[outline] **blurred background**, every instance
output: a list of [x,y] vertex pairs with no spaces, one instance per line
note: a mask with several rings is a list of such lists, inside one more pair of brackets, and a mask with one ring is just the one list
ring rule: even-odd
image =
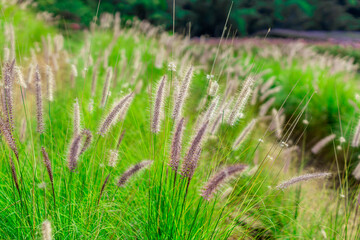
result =
[[[272,28],[271,34],[281,36],[292,36],[297,37],[294,32],[285,30],[308,31],[314,30],[323,31],[360,31],[360,1],[354,0],[234,0],[229,21],[232,28],[237,30],[238,36],[245,36],[260,35]],[[145,19],[156,25],[161,25],[166,29],[172,29],[172,8],[173,0],[102,0],[99,8],[99,0],[36,0],[38,10],[52,13],[61,17],[62,22],[72,23],[81,28],[87,27],[99,9],[99,16],[103,12],[115,13],[120,12],[123,20],[135,17]],[[191,37],[204,35],[215,37],[220,37],[231,4],[231,0],[176,0],[176,32],[188,32],[191,27]],[[322,37],[320,33],[315,32],[313,37]],[[306,36],[306,32],[302,33]]]

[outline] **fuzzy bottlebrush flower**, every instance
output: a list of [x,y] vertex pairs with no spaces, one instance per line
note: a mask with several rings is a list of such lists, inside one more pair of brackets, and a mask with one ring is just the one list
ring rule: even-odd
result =
[[98,65],[99,63],[97,62],[93,68],[92,77],[91,92],[91,96],[94,97],[95,95],[96,88],[97,82],[97,73]]
[[360,144],[360,118],[359,120],[354,133],[351,146],[354,147],[358,147]]
[[49,176],[51,183],[53,183],[53,173],[50,160],[48,154],[45,149],[46,148],[42,147],[41,150],[43,156],[43,160]]
[[76,67],[73,63],[71,66],[71,74],[70,79],[72,88],[73,87],[75,87],[75,80],[78,75],[78,72]]
[[14,162],[12,158],[10,156],[9,158],[11,170],[11,173],[13,180],[15,184],[15,186],[17,189],[17,190],[19,193],[20,195],[20,189],[18,184],[18,180],[17,176]]
[[10,131],[12,131],[14,126],[13,115],[13,90],[14,72],[15,60],[14,60],[10,63],[6,63],[4,69],[3,68],[4,89],[2,102],[3,106],[3,111],[5,114],[7,126],[8,127]]
[[204,124],[198,131],[194,138],[193,139],[191,144],[184,158],[184,160],[182,166],[181,174],[189,179],[191,179],[197,165],[198,164],[194,162],[197,162],[199,155],[198,153],[202,151],[200,150],[202,142],[202,141],[207,128],[207,127],[209,123],[208,121],[204,123]]
[[116,118],[116,117],[119,113],[126,105],[127,101],[132,98],[133,94],[132,92],[124,97],[118,102],[115,105],[111,110],[107,116],[106,116],[99,129],[98,132],[101,136],[104,136],[109,130]]
[[256,104],[257,103],[259,88],[259,86],[256,86],[253,91],[252,98],[250,102],[250,106],[251,104],[252,106]]
[[3,62],[7,62],[10,61],[10,49],[6,47],[4,47],[3,52]]
[[42,240],[51,240],[52,238],[52,233],[51,224],[49,220],[45,220],[42,224]]
[[[92,135],[90,131],[86,129],[85,129],[78,135],[73,137],[69,150],[67,159],[68,165],[68,167],[70,171],[74,171],[77,166],[78,162],[78,159],[81,154],[86,151],[86,149],[90,146],[92,138]],[[85,135],[85,139],[82,144],[81,140]]]
[[181,85],[176,94],[177,95],[176,99],[174,103],[173,113],[172,114],[172,118],[176,121],[181,117],[184,103],[188,95],[189,90],[191,82],[193,75],[193,68],[191,65],[187,71],[184,78],[181,83]]
[[196,126],[195,129],[197,129],[204,124],[204,122],[208,121],[212,123],[213,122],[215,113],[218,106],[219,100],[219,96],[216,96],[211,102],[207,109],[198,119],[195,125]]
[[9,146],[16,156],[17,160],[19,160],[19,155],[16,143],[14,139],[11,131],[8,127],[8,126],[4,120],[0,117],[0,129],[3,136],[4,136],[5,140]]
[[104,182],[101,189],[98,201],[98,204],[104,191],[110,177],[111,173],[109,173]]
[[51,66],[47,65],[46,68],[46,74],[48,86],[48,99],[50,102],[54,101],[54,97],[53,96],[55,83],[54,76]]
[[10,45],[10,52],[9,59],[15,59],[16,55],[15,48],[16,48],[15,43],[15,33],[13,25],[8,23],[8,24],[5,25],[5,35]]
[[20,67],[18,66],[13,67],[15,68],[16,78],[17,76],[18,84],[23,88],[27,88],[27,86],[24,80],[23,74]]
[[54,43],[54,47],[55,53],[59,54],[58,53],[63,49],[64,42],[64,38],[61,34],[57,34],[53,39]]
[[261,117],[265,116],[268,111],[272,105],[275,101],[276,100],[275,97],[273,97],[271,98],[260,106],[259,115]]
[[73,106],[73,136],[76,136],[80,134],[81,128],[80,108],[79,103],[77,97]]
[[36,100],[36,107],[37,125],[37,132],[41,134],[44,133],[44,129],[43,112],[42,89],[41,91],[41,80],[40,75],[39,68],[37,65],[35,72],[35,82]]
[[82,147],[80,151],[80,155],[85,152],[90,145],[92,141],[93,136],[90,130],[86,129],[84,129],[82,130],[80,135],[83,137],[85,136],[85,140],[83,142]]
[[89,101],[88,107],[88,111],[91,113],[94,109],[94,100],[91,98]]
[[21,142],[24,142],[26,133],[27,125],[26,119],[24,117],[21,122],[21,127],[20,131],[19,138]]
[[156,134],[160,132],[160,127],[161,121],[163,114],[164,109],[163,108],[165,95],[166,85],[166,76],[163,76],[161,80],[158,85],[155,98],[153,109],[153,115],[151,125],[151,131]]
[[209,201],[213,196],[217,189],[230,177],[236,174],[243,172],[247,167],[247,165],[241,164],[237,164],[228,167],[216,173],[206,184],[202,191],[201,196],[205,199]]
[[126,130],[123,130],[120,135],[116,146],[116,149],[119,149],[119,147],[123,139],[126,132]]
[[109,167],[113,167],[113,168],[117,165],[118,159],[118,151],[113,149],[112,149],[110,150],[109,151],[109,156],[108,165]]
[[289,187],[294,184],[301,182],[307,181],[315,179],[327,178],[331,176],[333,174],[329,173],[325,172],[326,173],[319,172],[321,173],[315,173],[302,175],[291,179],[282,183],[277,186],[276,187],[277,190],[284,189],[285,189]]
[[330,134],[330,135],[324,138],[319,141],[311,148],[311,152],[314,154],[316,154],[320,152],[326,145],[336,138],[336,135],[334,134]]
[[260,101],[264,101],[267,97],[275,93],[276,93],[280,92],[282,88],[280,87],[282,86],[280,86],[270,89],[263,94],[260,98]]
[[234,149],[232,150],[237,150],[240,146],[243,141],[244,141],[254,128],[256,124],[257,120],[258,119],[252,119],[249,124],[245,127],[239,136],[235,141],[232,148]]
[[175,132],[174,132],[172,141],[171,145],[170,164],[169,164],[173,171],[177,172],[178,167],[181,155],[182,141],[183,132],[185,127],[183,126],[185,125],[184,121],[185,121],[183,117],[176,125]]
[[125,102],[124,106],[120,111],[117,117],[118,121],[122,121],[126,119],[125,118],[126,116],[130,106],[134,98],[135,94],[134,94]]
[[294,153],[298,154],[299,149],[300,148],[296,145],[289,147],[285,149],[282,153],[283,159],[285,159],[285,161],[283,169],[284,172],[288,172],[292,159],[293,161]]
[[134,89],[135,94],[139,94],[140,93],[143,86],[143,82],[144,81],[140,80],[136,83],[135,87],[135,91]]
[[218,106],[220,98],[218,97],[220,96],[216,96],[212,101],[208,107],[204,115],[203,114],[202,124],[206,121],[212,121],[214,116],[214,114]]
[[216,81],[210,80],[209,83],[208,92],[207,92],[209,96],[215,96],[217,92],[219,85]]
[[360,180],[360,163],[358,163],[358,164],[352,173],[352,174],[356,180]]
[[276,109],[272,109],[272,116],[275,128],[275,134],[278,139],[281,139],[282,135],[282,125],[280,119],[280,111],[279,113]]
[[261,87],[260,91],[263,95],[267,90],[271,89],[270,88],[273,84],[275,80],[275,76],[272,77],[265,82]]
[[112,68],[110,67],[107,68],[106,78],[104,83],[102,97],[100,105],[101,108],[105,107],[105,106],[109,93],[110,86],[112,78],[113,72]]
[[29,67],[27,80],[27,84],[31,84],[33,80],[35,68],[35,65],[34,64],[30,64]]
[[117,185],[119,187],[124,186],[129,179],[135,174],[146,167],[152,164],[153,161],[149,160],[145,160],[131,167],[126,171],[125,171],[119,179]]
[[68,167],[71,172],[74,171],[77,166],[78,162],[78,159],[80,155],[81,141],[81,135],[77,135],[72,141],[70,145],[67,161],[68,163]]
[[242,89],[240,92],[232,110],[230,113],[229,117],[228,122],[231,126],[235,125],[236,121],[238,120],[239,116],[243,111],[251,95],[252,91],[252,87],[254,83],[254,79],[253,76],[249,76],[246,80]]

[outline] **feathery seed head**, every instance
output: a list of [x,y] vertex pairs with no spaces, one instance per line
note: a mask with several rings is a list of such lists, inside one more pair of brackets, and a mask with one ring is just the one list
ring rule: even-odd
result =
[[277,190],[284,189],[285,189],[292,185],[297,183],[306,181],[314,179],[328,178],[333,174],[326,172],[325,173],[319,172],[321,173],[317,173],[307,174],[292,178],[289,180],[282,183],[277,186],[276,187]]
[[360,144],[360,120],[359,118],[358,123],[356,126],[355,131],[353,137],[351,146],[354,147],[358,147]]
[[217,92],[219,85],[217,82],[217,81],[210,80],[208,90],[208,95],[211,96],[215,96]]
[[125,171],[119,179],[117,185],[119,187],[124,186],[132,176],[141,170],[152,164],[153,161],[149,160],[145,160],[131,167],[126,171]]
[[193,68],[194,67],[190,66],[185,75],[183,81],[182,79],[181,85],[176,94],[176,99],[174,103],[173,114],[172,112],[172,117],[175,121],[175,122],[181,117],[184,103],[188,95],[190,85],[192,80],[193,74]]
[[209,201],[213,196],[217,189],[224,183],[226,179],[234,175],[243,171],[247,168],[247,165],[241,164],[237,164],[228,167],[218,172],[207,182],[202,191],[201,196],[205,199]]
[[36,106],[37,124],[37,132],[41,134],[44,133],[44,129],[43,112],[42,89],[41,91],[41,79],[39,70],[39,66],[37,64],[35,72],[35,82],[36,100]]
[[170,166],[176,173],[180,161],[182,144],[182,137],[185,126],[184,128],[184,124],[185,125],[184,121],[185,121],[183,117],[176,125],[175,132],[174,131],[171,147],[170,162]]
[[134,93],[130,93],[124,97],[118,102],[115,105],[111,110],[107,116],[106,116],[99,129],[98,132],[101,136],[103,136],[108,132],[110,128],[113,124],[116,118],[116,117],[119,113],[126,105],[127,101],[132,98],[133,94]]
[[113,149],[112,149],[110,150],[109,151],[109,157],[108,166],[110,167],[114,167],[112,168],[116,167],[118,160],[118,151]]
[[53,183],[53,173],[50,160],[48,154],[43,146],[42,148],[41,146],[41,151],[43,156],[43,160],[49,176],[51,183]]
[[161,121],[163,117],[163,113],[164,109],[163,108],[165,95],[166,85],[166,76],[163,76],[161,80],[158,85],[155,98],[153,109],[153,114],[151,126],[151,131],[156,134],[160,132],[160,129]]
[[73,107],[73,135],[74,137],[80,134],[81,128],[80,108],[79,103],[77,98],[76,97]]
[[330,135],[324,138],[319,141],[311,148],[311,152],[314,154],[316,154],[320,152],[326,145],[336,138],[336,135],[334,134],[330,134]]
[[107,69],[106,78],[104,83],[102,97],[101,101],[100,106],[101,107],[103,108],[105,105],[109,95],[110,86],[112,79],[113,71],[111,67],[108,67]]
[[42,239],[45,240],[51,240],[52,238],[52,233],[51,224],[49,220],[45,220],[42,224]]
[[26,88],[27,88],[27,86],[24,80],[24,78],[20,67],[18,66],[13,67],[15,68],[15,72],[17,77],[18,83],[21,87]]
[[46,74],[48,85],[48,99],[51,103],[54,99],[54,97],[53,97],[55,82],[54,77],[52,69],[50,65],[47,65],[46,68]]
[[199,153],[201,153],[201,147],[202,141],[206,131],[209,121],[206,121],[203,125],[198,131],[197,133],[193,139],[191,144],[184,158],[184,160],[182,166],[181,174],[185,177],[191,179],[194,172],[197,164],[194,164],[195,161],[196,163],[199,157]]
[[235,141],[232,148],[234,149],[232,150],[237,150],[240,146],[243,141],[244,141],[254,128],[256,124],[257,120],[258,119],[252,119],[249,124],[244,128],[239,136]]

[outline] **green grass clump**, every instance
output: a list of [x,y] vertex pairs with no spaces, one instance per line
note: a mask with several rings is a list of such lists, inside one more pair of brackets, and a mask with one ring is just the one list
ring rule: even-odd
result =
[[[358,237],[356,201],[357,191],[351,184],[349,167],[345,164],[320,168],[333,172],[330,179],[293,186],[283,190],[275,188],[281,180],[315,170],[309,147],[331,131],[349,133],[350,120],[340,122],[337,113],[343,118],[353,114],[347,101],[355,91],[356,72],[341,85],[339,79],[350,76],[343,68],[335,69],[335,59],[326,59],[331,63],[309,62],[312,58],[319,60],[323,55],[313,55],[305,45],[294,52],[276,46],[252,45],[248,47],[224,46],[217,47],[206,43],[196,44],[181,36],[171,36],[144,22],[134,21],[124,28],[112,30],[98,26],[90,32],[65,34],[63,47],[52,37],[58,32],[45,24],[37,23],[45,28],[43,34],[51,36],[30,59],[29,51],[20,52],[24,60],[15,64],[22,67],[27,87],[17,85],[18,74],[12,74],[11,62],[4,62],[0,124],[2,134],[0,174],[0,206],[0,239],[35,239],[49,235],[56,239],[258,239],[317,239],[326,237],[333,239]],[[339,163],[337,156],[352,160],[356,148],[349,148],[352,134],[348,133],[341,153],[327,151],[329,162]],[[252,119],[256,119],[256,125],[235,150],[232,145]],[[188,95],[178,120],[172,118],[174,105],[184,95]],[[55,81],[53,102],[46,98],[50,84],[47,65],[51,67]],[[172,144],[178,121],[183,118],[184,125],[182,141]],[[174,145],[180,148],[178,169],[170,167]],[[186,77],[191,65],[195,68],[187,94],[184,93]],[[34,15],[26,10],[18,11],[19,16],[29,16],[29,22],[34,21]],[[39,75],[29,75],[30,64],[39,66]],[[108,93],[104,85],[111,70],[113,74]],[[33,43],[21,45],[21,34],[15,34],[18,45],[28,49]],[[44,132],[35,131],[41,117],[44,121]],[[264,111],[264,103],[274,96],[276,101]],[[159,131],[152,129],[153,119],[160,119]],[[266,97],[266,92],[278,86],[282,89]],[[80,153],[90,135],[92,140],[88,148]],[[109,124],[108,131],[100,131],[102,124]],[[217,83],[219,87],[216,92],[208,90]],[[163,91],[159,91],[159,81],[164,81]],[[217,101],[219,106],[210,111],[212,104]],[[9,15],[17,7],[7,7]],[[21,27],[14,21],[15,33]],[[233,114],[236,120],[234,124],[228,118]],[[273,75],[275,80],[265,89]],[[308,120],[310,125],[303,124],[302,120]],[[105,106],[101,106],[101,99],[105,99]],[[43,94],[39,98],[39,85]],[[328,89],[336,88],[336,94]],[[50,48],[53,59],[49,60]],[[50,225],[53,231],[48,235]]]

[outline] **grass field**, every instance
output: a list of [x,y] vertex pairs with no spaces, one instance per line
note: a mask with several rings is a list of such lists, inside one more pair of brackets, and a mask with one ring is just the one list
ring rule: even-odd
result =
[[358,79],[358,67],[350,57],[318,52],[314,47],[297,41],[281,44],[271,43],[263,39],[254,39],[238,44],[232,41],[232,32],[224,31],[224,38],[217,44],[211,44],[205,40],[193,41],[186,36],[170,34],[143,21],[120,23],[119,15],[102,15],[89,31],[59,30],[27,8],[3,3],[0,21],[2,74],[1,89],[0,239],[279,239],[358,239],[360,234],[358,215],[359,193],[357,180],[360,176],[357,168],[360,141]]

